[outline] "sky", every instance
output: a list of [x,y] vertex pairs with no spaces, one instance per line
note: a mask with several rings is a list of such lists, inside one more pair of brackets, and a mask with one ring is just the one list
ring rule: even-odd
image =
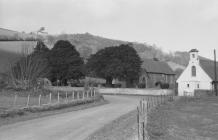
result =
[[30,32],[38,30],[41,27],[45,27],[46,31],[50,34],[71,33],[69,34],[80,33],[84,33],[88,32],[92,34],[109,38],[128,41],[134,41],[143,43],[154,44],[166,51],[188,51],[193,48],[198,48],[200,55],[210,58],[213,58],[213,49],[218,49],[218,0],[0,0],[0,27],[20,31]]

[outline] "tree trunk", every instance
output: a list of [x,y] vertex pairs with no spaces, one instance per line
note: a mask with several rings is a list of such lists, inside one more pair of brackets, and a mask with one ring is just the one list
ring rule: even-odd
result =
[[106,80],[106,87],[111,87],[112,86],[112,82],[113,78],[111,77],[107,77]]
[[127,80],[126,81],[126,86],[127,88],[131,88],[135,86],[133,86],[134,80],[130,79],[129,79]]

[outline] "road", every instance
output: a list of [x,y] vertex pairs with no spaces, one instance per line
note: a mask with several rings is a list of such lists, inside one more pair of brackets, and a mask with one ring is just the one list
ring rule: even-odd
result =
[[129,96],[131,97],[106,95],[104,96],[107,101],[108,99],[110,103],[104,105],[86,109],[82,110],[76,111],[44,117],[32,120],[30,120],[0,127],[0,140],[82,140],[86,138],[91,134],[113,120],[130,111],[136,109],[139,99],[139,97]]

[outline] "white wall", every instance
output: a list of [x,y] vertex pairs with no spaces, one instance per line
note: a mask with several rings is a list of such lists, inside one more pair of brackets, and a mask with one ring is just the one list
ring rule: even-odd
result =
[[[184,96],[184,93],[187,92],[188,92],[189,95],[193,95],[195,89],[204,89],[209,90],[212,88],[211,84],[212,80],[207,74],[201,67],[199,64],[199,60],[197,59],[190,59],[190,61],[188,65],[181,75],[180,76],[177,81],[178,85],[178,95],[180,96]],[[191,67],[194,66],[196,67],[196,76],[194,77],[192,77],[191,72],[192,72]],[[186,85],[189,84],[189,87]],[[198,84],[199,84],[199,88],[198,88]],[[197,53],[196,54],[197,56]]]
[[104,94],[112,94],[117,95],[115,94],[128,95],[173,95],[174,93],[174,91],[173,90],[163,89],[143,89],[127,88],[99,88],[98,91],[99,93]]

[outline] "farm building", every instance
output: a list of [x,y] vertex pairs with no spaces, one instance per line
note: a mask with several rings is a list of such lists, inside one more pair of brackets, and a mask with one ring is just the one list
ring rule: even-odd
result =
[[144,60],[141,67],[142,70],[141,73],[139,80],[140,85],[143,85],[144,88],[153,88],[157,87],[162,83],[169,84],[170,88],[174,87],[175,83],[175,73],[173,71],[166,62],[149,59],[144,59]]
[[[197,90],[212,90],[213,88],[212,82],[213,84],[215,81],[214,67],[214,63],[212,60],[202,59],[198,56],[198,51],[197,49],[193,49],[189,52],[190,54],[190,60],[188,65],[186,68],[177,80],[178,86],[178,94],[179,96],[190,95],[194,95],[194,91]],[[217,74],[218,72],[218,67],[217,68]],[[217,65],[218,66],[218,62]]]

